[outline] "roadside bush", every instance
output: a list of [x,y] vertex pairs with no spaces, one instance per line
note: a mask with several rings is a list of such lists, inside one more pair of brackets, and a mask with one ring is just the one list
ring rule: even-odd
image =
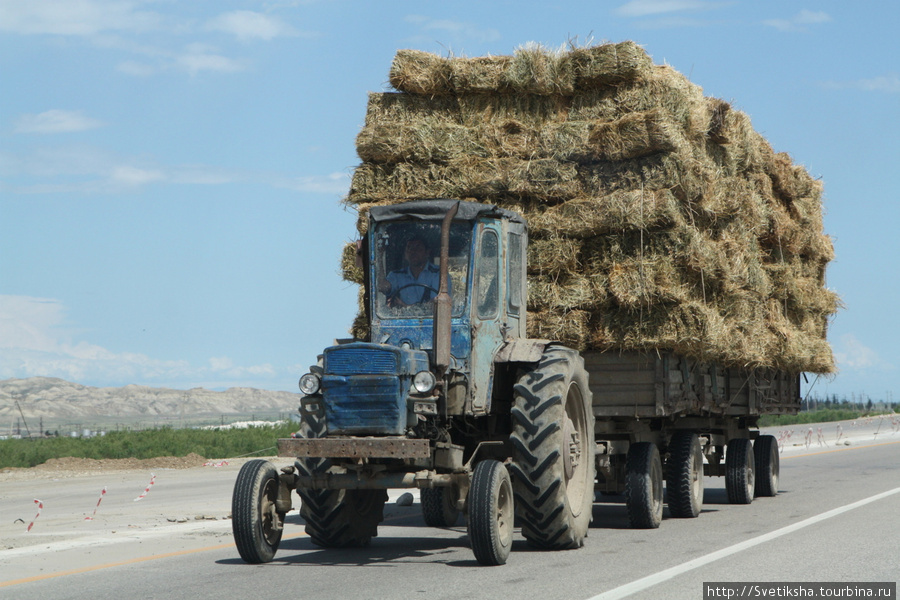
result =
[[169,456],[182,457],[192,453],[208,458],[230,458],[259,452],[273,455],[276,439],[289,436],[296,428],[296,424],[287,422],[266,426],[221,430],[160,428],[151,430],[110,432],[103,436],[87,438],[58,437],[50,438],[13,439],[0,441],[0,468],[10,467],[29,468],[43,463],[52,458],[73,457],[77,458],[108,459],[134,458],[141,459]]

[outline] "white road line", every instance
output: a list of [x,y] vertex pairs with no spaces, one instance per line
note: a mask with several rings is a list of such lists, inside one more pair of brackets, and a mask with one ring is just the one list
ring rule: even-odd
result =
[[637,580],[592,597],[587,600],[618,600],[657,585],[687,572],[777,538],[885,498],[900,492],[899,487],[835,509],[834,509],[799,522],[745,541],[659,572]]

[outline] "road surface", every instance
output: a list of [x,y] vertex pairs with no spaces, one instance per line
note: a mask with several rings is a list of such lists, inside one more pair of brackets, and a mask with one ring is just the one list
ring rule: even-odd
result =
[[[450,529],[425,528],[418,502],[405,508],[394,502],[403,491],[392,491],[379,534],[366,549],[322,550],[311,543],[295,510],[289,515],[284,540],[272,564],[244,565],[231,541],[230,496],[241,460],[224,465],[178,470],[112,472],[85,476],[48,475],[0,479],[0,599],[189,599],[258,597],[279,598],[445,598],[598,599],[625,598],[682,599],[703,598],[703,582],[784,581],[900,582],[900,434],[887,422],[868,422],[815,425],[775,428],[768,432],[783,440],[781,490],[776,498],[758,498],[749,506],[728,505],[722,478],[706,478],[703,513],[696,519],[665,518],[659,530],[629,530],[624,506],[618,498],[603,498],[594,505],[592,526],[583,549],[559,552],[535,551],[517,533],[508,563],[500,567],[478,567],[469,549],[464,522]],[[44,505],[38,518],[35,498]],[[274,459],[278,465],[291,463],[286,459]]]

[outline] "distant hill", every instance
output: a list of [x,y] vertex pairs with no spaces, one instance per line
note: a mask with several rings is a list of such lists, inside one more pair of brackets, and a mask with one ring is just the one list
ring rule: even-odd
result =
[[32,432],[36,431],[40,420],[46,424],[57,423],[101,421],[106,422],[133,422],[137,420],[156,422],[236,417],[250,414],[269,415],[296,412],[300,394],[260,390],[251,388],[233,388],[220,392],[197,388],[181,390],[133,385],[115,388],[97,388],[48,377],[34,377],[25,379],[9,379],[0,381],[0,428],[4,429],[21,417],[15,403],[17,399]]

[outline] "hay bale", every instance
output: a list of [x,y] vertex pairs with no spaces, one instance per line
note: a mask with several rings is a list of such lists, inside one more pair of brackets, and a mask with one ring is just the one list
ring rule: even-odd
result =
[[396,89],[403,92],[433,96],[444,95],[452,92],[451,79],[451,67],[450,60],[424,51],[402,49],[397,52],[392,62],[389,77],[390,84]]
[[426,96],[415,94],[391,92],[385,92],[377,93],[371,92],[368,96],[365,125],[369,126],[393,124],[414,124],[423,119],[441,120],[445,122],[462,124],[460,104],[457,98],[453,96]]
[[540,239],[530,239],[527,253],[527,259],[528,271],[530,275],[547,276],[556,278],[561,275],[581,272],[579,258],[581,247],[580,241],[573,239],[561,237]]
[[473,94],[456,97],[460,123],[470,127],[481,127],[493,122],[516,121],[532,127],[542,127],[549,123],[567,121],[570,103],[569,98],[554,95],[550,96],[531,94]]
[[361,285],[364,283],[364,274],[358,254],[357,246],[357,242],[353,241],[345,244],[342,251],[340,265],[340,270],[342,277],[345,281]]
[[527,336],[533,338],[554,339],[572,348],[582,351],[587,349],[587,343],[590,333],[590,315],[587,311],[579,310],[562,311],[558,310],[528,312],[527,329]]
[[652,60],[643,49],[632,41],[627,41],[616,44],[607,44],[584,48],[576,48],[571,53],[574,69],[576,85],[579,90],[589,89],[599,86],[608,85],[640,78],[653,67]]
[[480,142],[472,130],[461,125],[438,120],[422,119],[414,124],[394,123],[373,124],[362,129],[356,139],[357,153],[362,160],[381,164],[403,162],[446,162],[471,156],[488,156],[489,152]]
[[594,311],[603,309],[608,301],[607,282],[603,275],[594,273],[587,277],[576,275],[572,276],[568,274],[558,277],[529,273],[528,280],[528,294],[527,305],[529,315],[544,310],[567,311],[575,309],[589,311]]
[[531,43],[517,48],[507,68],[502,75],[503,82],[508,89],[516,93],[543,95],[569,95],[573,93],[575,82],[575,72],[571,55],[565,52],[550,50],[538,44]]
[[653,154],[668,152],[687,152],[687,145],[682,129],[661,110],[655,109],[647,112],[630,113],[612,122],[600,122],[591,124],[588,141],[593,151],[593,157],[599,160],[619,161],[639,158]]
[[618,190],[606,195],[597,197],[580,197],[565,202],[540,213],[527,215],[530,230],[534,236],[554,235],[580,239],[590,238],[594,236],[632,230],[651,230],[670,229],[683,220],[676,198],[670,190],[639,190]]
[[450,78],[453,90],[456,94],[461,95],[467,94],[496,93],[507,91],[507,84],[505,80],[505,74],[513,59],[508,56],[485,56],[472,58],[455,58],[450,61]]
[[[356,143],[363,162],[356,170],[346,202],[359,210],[358,231],[365,232],[368,206],[429,197],[459,198],[497,204],[526,216],[530,229],[528,319],[530,336],[558,339],[580,350],[672,350],[693,358],[733,366],[829,372],[835,367],[825,336],[828,317],[839,308],[839,297],[824,286],[825,268],[834,255],[831,240],[822,230],[822,185],[754,131],[748,116],[722,100],[704,97],[703,90],[669,66],[654,66],[642,48],[628,42],[559,52],[529,45],[506,57],[448,58],[413,51],[399,52],[390,71],[392,84],[405,93],[370,94],[365,126]],[[347,280],[361,279],[351,263],[351,249],[345,248],[341,269]],[[362,335],[364,321],[353,326]]]

